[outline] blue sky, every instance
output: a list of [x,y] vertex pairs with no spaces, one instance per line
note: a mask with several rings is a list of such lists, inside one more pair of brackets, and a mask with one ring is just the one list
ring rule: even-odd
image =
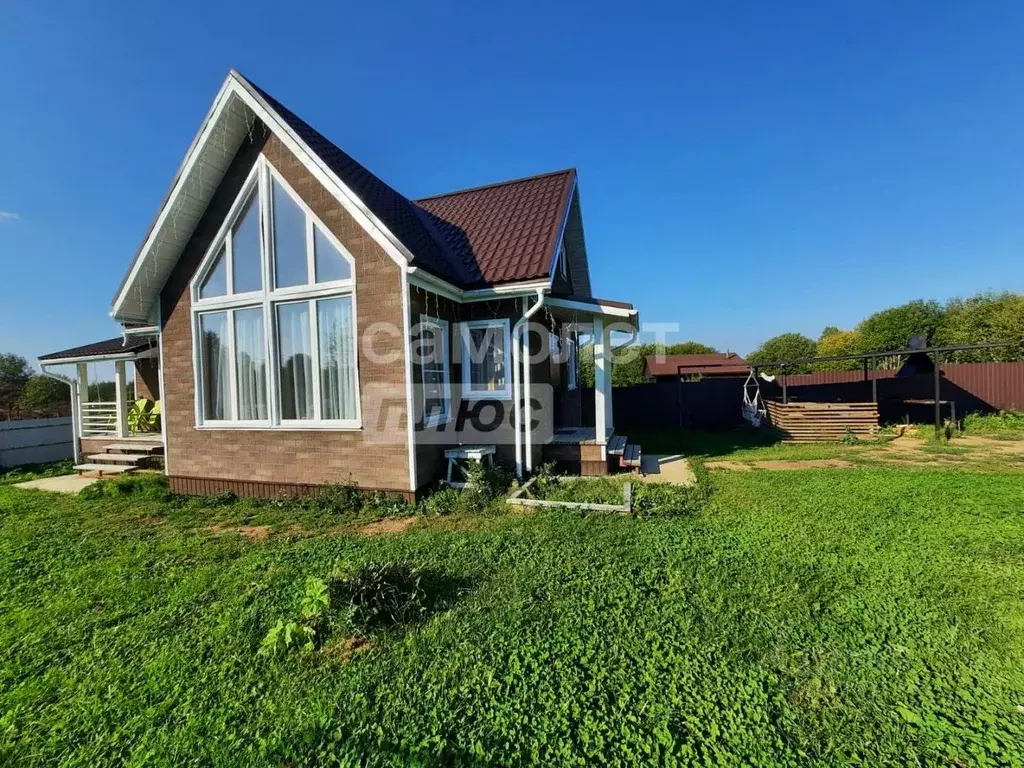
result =
[[679,335],[745,353],[779,331],[800,331],[816,337],[824,325],[850,326],[874,310],[917,297],[942,299],[989,289],[1024,289],[1024,4],[928,2],[473,3],[234,3],[45,3],[7,0],[0,15],[0,349],[29,357],[116,334],[108,304],[226,71],[235,66],[410,198],[558,168],[577,166],[595,295],[636,302],[645,322],[679,322]]

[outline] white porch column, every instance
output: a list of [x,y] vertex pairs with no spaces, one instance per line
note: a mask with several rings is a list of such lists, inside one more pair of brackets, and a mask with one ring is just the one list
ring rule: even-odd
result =
[[610,406],[606,402],[609,390],[610,374],[608,367],[606,341],[607,337],[602,317],[595,316],[593,320],[593,330],[595,385],[595,431],[598,444],[605,445],[607,441],[607,420]]
[[522,334],[523,379],[523,419],[525,426],[525,463],[527,472],[531,473],[533,469],[533,450],[531,373],[531,338],[530,323],[528,322],[523,325]]
[[604,331],[604,345],[607,372],[605,378],[605,382],[606,386],[604,399],[606,428],[609,433],[614,432],[613,406],[612,383],[612,360],[613,362],[612,350],[611,329],[606,327]]
[[88,366],[84,363],[80,363],[76,365],[77,370],[78,386],[79,408],[80,413],[84,418],[85,412],[85,405],[88,401]]
[[115,391],[116,417],[116,433],[119,438],[128,437],[127,408],[126,365],[123,360],[115,361]]

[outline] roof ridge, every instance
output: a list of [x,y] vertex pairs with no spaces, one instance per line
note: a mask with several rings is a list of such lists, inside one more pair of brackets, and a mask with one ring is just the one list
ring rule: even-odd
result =
[[576,167],[565,168],[531,175],[508,180],[494,182],[431,195],[414,199],[412,202],[415,203],[472,192],[531,181],[567,173],[577,173]]

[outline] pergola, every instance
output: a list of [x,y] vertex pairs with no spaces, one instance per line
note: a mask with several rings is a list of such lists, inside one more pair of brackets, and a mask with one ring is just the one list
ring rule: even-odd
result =
[[877,359],[918,355],[926,355],[931,358],[933,365],[933,387],[934,422],[937,435],[942,429],[941,407],[942,403],[940,392],[941,382],[940,355],[953,352],[1011,346],[1018,342],[987,342],[985,343],[928,347],[922,346],[890,351],[804,358],[772,362],[761,362],[751,365],[755,380],[759,375],[761,370],[767,368],[781,368],[783,404],[788,404],[788,394],[785,370],[787,366],[802,365],[823,362],[857,360],[862,361],[864,382],[870,381],[871,391],[871,401],[877,403],[877,377],[869,377],[869,370],[875,370],[874,365]]

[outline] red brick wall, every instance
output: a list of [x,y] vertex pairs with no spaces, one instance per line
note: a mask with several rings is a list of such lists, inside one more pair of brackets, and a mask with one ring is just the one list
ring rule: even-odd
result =
[[145,398],[155,401],[160,399],[159,382],[159,358],[149,358],[135,361],[135,398]]
[[[351,253],[355,261],[357,332],[361,334],[372,324],[382,322],[403,328],[401,270],[361,226],[338,203],[274,135],[267,137],[262,125],[256,125],[254,142],[243,144],[192,237],[161,295],[164,369],[164,418],[168,444],[167,471],[173,486],[183,490],[200,487],[196,480],[236,481],[220,485],[243,488],[242,483],[268,484],[281,488],[353,482],[364,489],[410,490],[405,405],[404,348],[402,339],[380,334],[375,342],[378,354],[394,352],[398,362],[384,365],[369,360],[360,338],[358,363],[363,429],[357,431],[260,429],[252,430],[196,429],[192,339],[189,283],[258,155],[261,151],[320,219]],[[391,404],[380,419],[384,402]]]

